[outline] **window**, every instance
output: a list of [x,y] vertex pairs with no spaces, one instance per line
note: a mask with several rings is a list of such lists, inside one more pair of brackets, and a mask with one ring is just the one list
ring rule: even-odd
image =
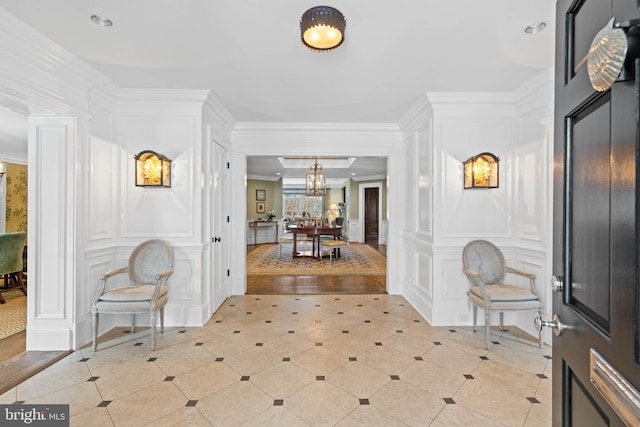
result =
[[312,197],[301,194],[283,194],[283,216],[286,217],[304,217],[303,216],[315,218],[319,218],[323,217],[324,207],[324,198],[319,196],[317,197]]

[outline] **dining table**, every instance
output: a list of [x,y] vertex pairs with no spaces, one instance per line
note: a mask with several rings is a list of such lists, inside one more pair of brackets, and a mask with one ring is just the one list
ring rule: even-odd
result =
[[[300,227],[293,225],[288,227],[293,236],[293,257],[308,256],[320,258],[321,245],[320,244],[320,237],[326,235],[333,236],[334,240],[340,239],[342,232],[342,227]],[[310,256],[297,251],[298,234],[302,234],[312,238],[312,250]]]

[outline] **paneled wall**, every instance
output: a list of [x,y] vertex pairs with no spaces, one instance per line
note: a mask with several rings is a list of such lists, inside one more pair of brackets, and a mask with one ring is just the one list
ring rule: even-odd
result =
[[[402,124],[410,196],[405,217],[403,258],[404,262],[403,292],[417,309],[434,325],[467,325],[471,323],[471,311],[467,301],[468,282],[462,271],[461,251],[467,242],[474,239],[489,239],[502,249],[509,265],[535,273],[546,301],[550,301],[546,285],[550,269],[551,236],[550,221],[550,182],[551,172],[550,149],[552,142],[548,119],[551,115],[552,81],[550,73],[543,73],[512,94],[430,93],[408,113]],[[500,188],[491,190],[463,190],[463,161],[486,150],[500,157]],[[506,314],[505,321],[532,332],[532,314]]]

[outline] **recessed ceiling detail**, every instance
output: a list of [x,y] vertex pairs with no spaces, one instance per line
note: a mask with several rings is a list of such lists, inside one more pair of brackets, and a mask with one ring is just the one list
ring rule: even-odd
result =
[[350,167],[356,159],[356,157],[317,157],[278,157],[279,161],[284,168],[290,168],[294,169],[307,168],[317,159],[322,162],[324,169],[345,169]]

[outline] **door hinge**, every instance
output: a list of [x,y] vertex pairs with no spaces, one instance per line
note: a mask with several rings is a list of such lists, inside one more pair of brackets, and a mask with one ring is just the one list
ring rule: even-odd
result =
[[230,162],[227,162],[226,165],[227,169],[230,169]]
[[231,270],[227,269],[227,277],[230,277],[230,271]]
[[230,221],[230,216],[225,217],[227,218],[227,221],[225,222],[229,223]]

